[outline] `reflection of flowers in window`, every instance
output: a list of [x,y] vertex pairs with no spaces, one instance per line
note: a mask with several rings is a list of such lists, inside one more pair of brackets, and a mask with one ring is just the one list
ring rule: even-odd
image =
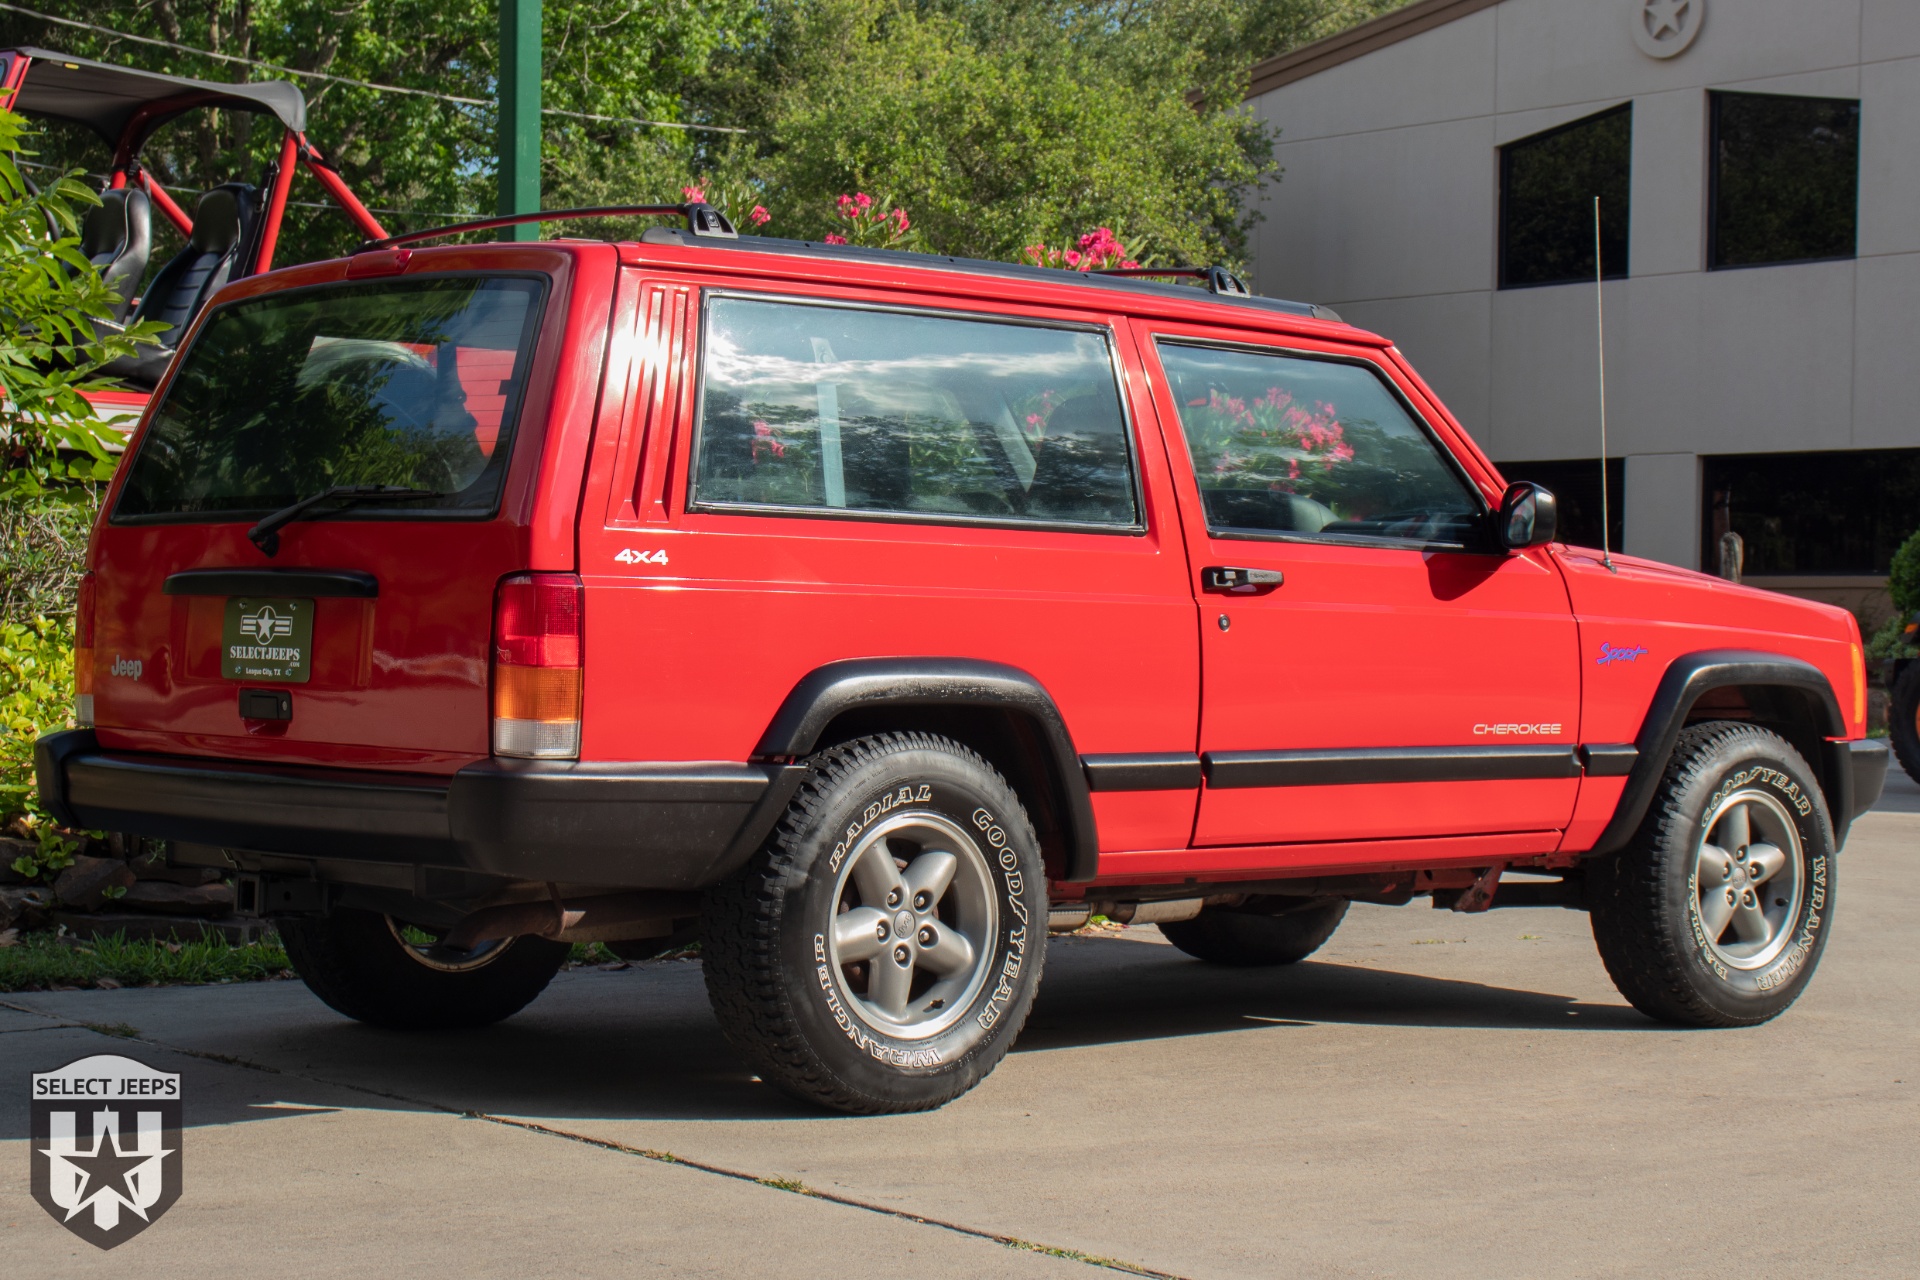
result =
[[1291,494],[1307,468],[1326,475],[1355,455],[1333,405],[1319,401],[1310,406],[1295,401],[1292,393],[1276,385],[1252,402],[1211,390],[1207,398],[1188,401],[1185,420],[1198,445],[1213,457],[1212,472],[1219,480],[1235,487],[1262,487]]
[[786,455],[786,444],[766,421],[757,419],[752,424],[754,439],[752,443],[752,459],[756,464],[768,455],[775,459],[784,459]]

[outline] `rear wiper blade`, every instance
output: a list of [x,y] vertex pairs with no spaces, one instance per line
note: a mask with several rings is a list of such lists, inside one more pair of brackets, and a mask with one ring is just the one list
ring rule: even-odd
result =
[[372,502],[397,501],[445,497],[449,495],[433,490],[384,485],[338,485],[298,501],[266,516],[248,530],[247,537],[268,557],[276,556],[279,546],[279,530],[290,523],[309,517],[310,513],[323,504],[353,505]]

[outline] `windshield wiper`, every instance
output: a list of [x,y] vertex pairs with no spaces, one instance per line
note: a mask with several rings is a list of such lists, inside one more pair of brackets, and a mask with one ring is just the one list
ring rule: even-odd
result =
[[279,530],[290,523],[310,517],[314,509],[326,503],[336,503],[344,506],[373,502],[400,501],[451,496],[434,490],[382,485],[338,485],[298,501],[266,516],[248,530],[247,537],[268,557],[276,556],[279,546]]

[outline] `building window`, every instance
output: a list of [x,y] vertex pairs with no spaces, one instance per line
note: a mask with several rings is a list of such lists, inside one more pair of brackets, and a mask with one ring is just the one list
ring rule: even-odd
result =
[[[1499,470],[1508,482],[1530,481],[1543,486],[1556,495],[1558,520],[1557,539],[1566,544],[1597,548],[1601,546],[1601,472],[1599,458],[1588,459],[1498,463]],[[1624,539],[1624,458],[1608,458],[1606,466],[1607,525],[1612,549],[1621,549]]]
[[1854,257],[1857,219],[1859,103],[1854,100],[1712,92],[1709,263],[1713,269]]
[[1601,201],[1601,260],[1606,278],[1625,278],[1628,273],[1632,112],[1630,103],[1501,147],[1500,288],[1511,288],[1595,279],[1594,198]]
[[1745,575],[1885,575],[1894,552],[1920,523],[1920,448],[1706,457],[1704,461],[1702,565],[1715,566],[1721,537],[1731,529],[1744,541]]

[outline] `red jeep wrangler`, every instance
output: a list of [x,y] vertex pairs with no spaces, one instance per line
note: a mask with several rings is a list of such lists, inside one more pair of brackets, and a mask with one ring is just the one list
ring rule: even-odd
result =
[[80,724],[38,744],[40,795],[62,822],[163,841],[174,863],[231,868],[251,910],[274,917],[300,975],[335,1010],[389,1028],[474,1026],[510,1016],[542,990],[577,940],[644,955],[696,935],[720,1025],[765,1080],[826,1106],[863,1113],[935,1107],[977,1084],[1008,1050],[1033,1002],[1049,934],[1105,916],[1155,924],[1185,953],[1224,965],[1286,965],[1314,952],[1354,902],[1583,908],[1620,991],[1650,1016],[1703,1027],[1754,1024],[1779,1014],[1805,987],[1831,931],[1836,850],[1885,777],[1885,747],[1866,739],[1863,649],[1849,614],[1657,564],[1558,544],[1551,494],[1503,479],[1392,345],[1317,307],[1254,297],[1218,269],[1190,285],[743,236],[703,204],[637,239],[404,248],[416,235],[229,285],[197,322],[138,430],[95,530],[80,608]]

